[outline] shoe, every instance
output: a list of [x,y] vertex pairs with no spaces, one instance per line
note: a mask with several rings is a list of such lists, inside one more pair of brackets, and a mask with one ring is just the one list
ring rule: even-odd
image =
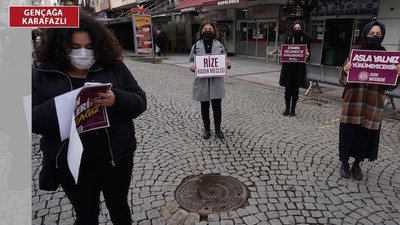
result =
[[363,177],[361,169],[359,165],[354,165],[354,163],[351,169],[352,174],[354,179],[359,181],[363,179]]
[[289,114],[289,110],[287,107],[285,111],[284,111],[282,115],[284,116],[288,116]]
[[292,117],[296,116],[296,114],[294,110],[291,110],[289,115]]
[[203,139],[207,139],[206,140],[210,138],[211,134],[210,130],[205,130],[203,134]]
[[224,139],[224,135],[221,130],[216,130],[215,135],[216,133],[217,138],[222,139]]
[[347,162],[343,162],[341,166],[341,168],[340,172],[341,178],[344,178],[349,179],[350,177],[350,171],[349,164]]

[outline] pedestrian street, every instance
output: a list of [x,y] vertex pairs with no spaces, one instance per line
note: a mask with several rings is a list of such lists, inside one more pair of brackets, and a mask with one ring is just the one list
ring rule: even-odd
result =
[[[125,62],[139,84],[147,94],[148,108],[141,116],[134,120],[138,147],[134,157],[134,165],[129,199],[131,207],[133,224],[143,225],[154,224],[196,224],[200,225],[213,224],[363,224],[400,224],[400,113],[389,108],[382,122],[378,159],[373,162],[364,161],[361,166],[365,178],[361,181],[339,178],[340,163],[338,158],[339,118],[341,107],[340,97],[333,97],[326,94],[313,93],[308,96],[301,95],[296,110],[297,116],[291,117],[281,116],[285,106],[283,89],[274,88],[270,85],[259,85],[230,77],[225,78],[226,98],[222,100],[222,130],[226,139],[216,139],[213,127],[213,120],[211,115],[211,138],[207,140],[202,139],[203,127],[200,110],[200,103],[191,100],[192,77],[195,76],[188,68],[162,63],[139,62],[126,57]],[[249,195],[245,204],[236,210],[202,216],[194,212],[189,212],[180,207],[175,198],[175,190],[186,178],[201,174],[216,174],[232,177],[244,184],[248,190]],[[41,158],[38,136],[34,135],[32,145],[32,224],[38,225],[63,224],[74,224],[74,213],[72,207],[61,188],[56,192],[47,192],[37,189]],[[100,220],[103,225],[112,223],[104,202],[102,200]],[[234,68],[236,58],[232,57],[232,68]]]

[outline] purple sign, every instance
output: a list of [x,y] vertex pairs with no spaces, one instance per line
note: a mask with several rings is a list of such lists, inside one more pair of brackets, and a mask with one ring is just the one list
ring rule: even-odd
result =
[[97,92],[107,92],[111,88],[111,84],[99,84],[99,85],[83,87],[81,91],[78,94],[76,100],[75,111],[74,109],[76,127],[79,134],[88,131],[101,128],[107,127],[109,126],[109,122],[106,108],[103,106],[96,106],[91,103],[91,99],[98,98],[95,94]]
[[306,60],[305,51],[306,53],[307,45],[302,44],[298,44],[294,45],[283,44],[281,47],[282,56],[281,58],[281,62],[305,62]]
[[347,82],[352,83],[369,83],[387,85],[396,85],[398,77],[397,72],[396,65],[400,65],[400,52],[375,51],[369,50],[357,50],[353,49],[350,57],[352,65],[347,78]]

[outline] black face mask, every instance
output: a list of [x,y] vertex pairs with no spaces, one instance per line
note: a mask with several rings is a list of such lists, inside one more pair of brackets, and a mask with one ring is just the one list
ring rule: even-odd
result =
[[205,40],[212,40],[214,36],[214,32],[212,31],[205,31],[202,33]]
[[293,30],[294,37],[295,36],[300,36],[302,34],[302,30]]
[[371,37],[366,37],[365,39],[365,43],[366,47],[373,48],[379,47],[381,44],[383,40],[382,37],[379,37],[375,35]]

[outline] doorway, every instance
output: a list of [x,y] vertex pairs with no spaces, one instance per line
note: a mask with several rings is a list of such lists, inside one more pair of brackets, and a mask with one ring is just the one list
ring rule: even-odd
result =
[[325,25],[325,36],[323,46],[322,56],[321,60],[321,64],[332,66],[342,66],[349,54],[351,46],[354,22],[354,17],[349,19],[327,19]]
[[267,47],[271,45],[274,46],[277,44],[276,39],[277,23],[273,21],[257,21],[253,22],[239,22],[239,28],[237,40],[238,45],[237,49],[239,54],[245,55],[250,57],[265,58],[267,57]]

